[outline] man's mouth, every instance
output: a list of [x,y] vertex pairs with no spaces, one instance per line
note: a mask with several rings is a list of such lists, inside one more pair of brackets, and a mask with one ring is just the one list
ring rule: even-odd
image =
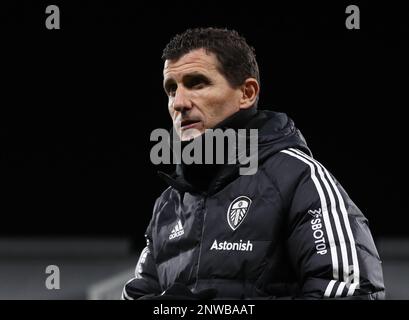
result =
[[187,120],[182,120],[181,123],[181,130],[185,130],[189,129],[193,127],[198,123],[201,121],[199,120],[191,120],[185,119]]

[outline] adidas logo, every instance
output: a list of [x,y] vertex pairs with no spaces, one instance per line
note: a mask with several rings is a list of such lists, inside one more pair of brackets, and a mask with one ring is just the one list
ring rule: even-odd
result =
[[169,236],[169,240],[182,236],[184,234],[184,230],[183,228],[180,220],[179,219],[177,223],[174,227],[171,232]]

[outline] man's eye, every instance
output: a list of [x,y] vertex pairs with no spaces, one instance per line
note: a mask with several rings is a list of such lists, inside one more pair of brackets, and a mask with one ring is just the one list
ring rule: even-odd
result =
[[200,89],[205,87],[207,83],[204,79],[198,78],[196,79],[191,79],[187,84],[188,87],[195,89]]
[[202,82],[199,82],[195,84],[194,83],[193,88],[198,89],[200,89],[204,87],[206,85]]
[[177,85],[172,85],[168,86],[167,90],[167,94],[170,96],[174,96],[176,92],[177,87],[175,86]]

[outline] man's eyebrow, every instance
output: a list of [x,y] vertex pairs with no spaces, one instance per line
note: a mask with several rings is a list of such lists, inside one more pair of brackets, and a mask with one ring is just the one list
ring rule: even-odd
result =
[[[197,80],[201,80],[207,83],[211,82],[210,81],[210,78],[204,74],[200,72],[192,72],[184,75],[183,76],[182,80],[184,81],[182,82],[193,80],[193,79]],[[166,89],[170,85],[175,83],[176,81],[171,77],[164,79],[163,87]]]

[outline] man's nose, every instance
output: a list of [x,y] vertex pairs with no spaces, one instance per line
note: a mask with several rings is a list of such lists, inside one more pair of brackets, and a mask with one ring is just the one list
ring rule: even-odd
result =
[[191,109],[191,104],[188,93],[184,88],[179,87],[176,91],[175,94],[175,96],[173,102],[173,107],[175,111],[181,112]]

